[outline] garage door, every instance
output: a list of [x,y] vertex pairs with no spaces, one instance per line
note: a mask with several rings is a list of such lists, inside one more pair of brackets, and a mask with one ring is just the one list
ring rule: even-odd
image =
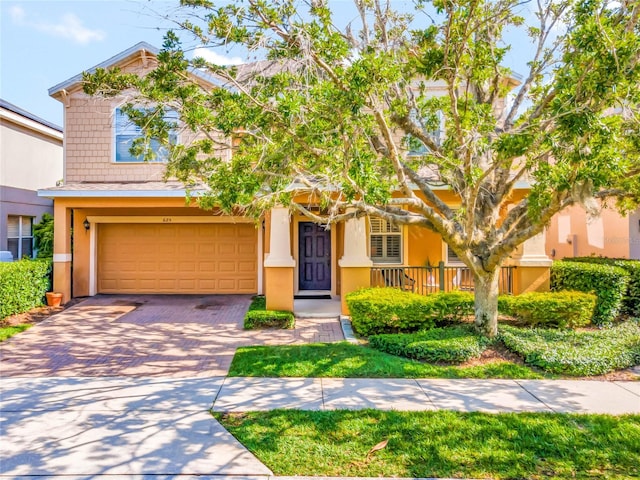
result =
[[98,276],[97,288],[99,293],[257,293],[257,237],[255,227],[251,224],[101,224],[98,230],[98,250],[97,254]]

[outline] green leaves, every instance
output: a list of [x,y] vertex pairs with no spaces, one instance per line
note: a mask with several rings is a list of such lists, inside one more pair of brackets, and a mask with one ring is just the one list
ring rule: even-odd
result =
[[630,367],[640,362],[640,325],[636,322],[631,321],[613,327],[600,330],[586,331],[531,329],[523,329],[504,325],[500,326],[499,338],[504,342],[508,349],[521,356],[527,364],[537,366],[547,372],[579,376],[601,375],[616,370]]
[[[457,250],[471,253],[463,257],[473,272],[480,273],[484,265],[497,265],[564,208],[599,196],[617,198],[620,208],[635,209],[640,201],[640,60],[640,35],[632,1],[613,7],[607,0],[542,0],[524,18],[519,0],[421,0],[399,12],[380,2],[362,1],[335,9],[330,2],[232,0],[222,5],[204,0],[182,0],[189,13],[179,36],[190,35],[205,47],[224,47],[262,60],[229,68],[188,57],[176,32],[168,33],[156,67],[143,79],[114,69],[84,76],[86,93],[111,97],[134,89],[140,96],[130,105],[163,106],[179,111],[182,145],[167,145],[171,152],[167,173],[191,185],[204,182],[210,191],[198,201],[206,208],[240,209],[258,216],[276,201],[287,202],[305,192],[334,214],[353,206],[370,215],[390,215],[399,225],[411,222],[434,229]],[[515,35],[531,39],[533,53],[521,78],[504,66],[508,55],[522,56],[507,41]],[[172,127],[162,126],[158,116],[134,120],[145,130],[145,141],[165,138]],[[513,194],[525,181],[531,185],[528,195]],[[454,203],[459,214],[450,212]]]

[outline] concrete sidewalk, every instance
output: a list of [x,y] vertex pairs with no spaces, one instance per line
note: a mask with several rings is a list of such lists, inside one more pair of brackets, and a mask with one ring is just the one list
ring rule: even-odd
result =
[[139,478],[143,475],[162,475],[169,479],[179,475],[271,475],[271,471],[259,461],[216,421],[209,412],[212,400],[221,386],[223,378],[158,379],[110,378],[68,378],[4,378],[0,380],[0,437],[2,441],[0,452],[0,477],[19,478],[42,475],[48,478],[62,475],[86,479],[106,475],[118,475],[118,479]]
[[317,410],[352,409],[366,409],[424,411],[443,409],[466,412],[477,411],[494,413],[511,412],[546,412],[618,414],[640,413],[640,382],[622,382],[558,380],[411,379],[271,378],[239,378],[227,377],[224,381],[213,405],[213,410],[223,412],[261,411],[279,408]]
[[271,476],[271,472],[227,432],[208,411],[231,412],[285,408],[321,410],[338,409],[454,410],[458,411],[607,413],[611,414],[640,413],[640,382],[513,380],[457,380],[273,378],[134,378],[130,377],[92,378],[55,377],[51,378],[0,378],[0,437],[4,446],[0,451],[0,476],[18,477],[22,478],[35,475],[92,477],[98,475],[124,475],[128,478],[140,478],[144,475],[161,475],[171,478],[178,475],[210,475]]

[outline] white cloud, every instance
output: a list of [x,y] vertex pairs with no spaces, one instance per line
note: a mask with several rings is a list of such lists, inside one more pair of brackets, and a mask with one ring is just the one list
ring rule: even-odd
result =
[[11,17],[14,23],[20,23],[24,21],[25,15],[24,9],[17,5],[10,8],[9,12]]
[[72,13],[67,13],[63,15],[57,23],[28,19],[25,10],[19,6],[15,6],[10,9],[10,16],[15,24],[25,26],[57,37],[66,38],[78,44],[87,44],[94,41],[100,41],[106,38],[106,34],[102,31],[97,29],[93,30],[84,26],[81,19],[76,15]]
[[198,57],[203,59],[210,63],[218,65],[239,65],[245,62],[239,57],[226,57],[204,47],[197,47],[194,51],[194,57]]

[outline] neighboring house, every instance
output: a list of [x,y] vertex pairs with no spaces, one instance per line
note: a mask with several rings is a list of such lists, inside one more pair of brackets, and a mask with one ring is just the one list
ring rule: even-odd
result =
[[[344,298],[345,293],[371,283],[373,266],[388,267],[386,283],[404,279],[401,267],[435,265],[442,261],[458,269],[461,265],[436,233],[417,227],[397,227],[378,219],[354,219],[325,228],[283,208],[274,208],[259,222],[240,216],[226,216],[217,211],[205,211],[185,202],[185,187],[176,181],[163,182],[164,167],[162,161],[147,163],[131,157],[127,146],[139,133],[121,116],[119,108],[125,98],[102,99],[84,95],[80,74],[50,89],[49,94],[65,107],[65,169],[63,185],[39,191],[41,196],[55,200],[54,287],[68,298],[106,293],[219,294],[266,294],[268,308],[292,310],[294,295],[319,293]],[[519,250],[513,263],[531,266],[520,270],[518,289],[543,288],[548,279],[548,260],[544,255],[544,242],[532,241]],[[121,70],[143,75],[156,65],[157,48],[141,42],[99,65],[104,68],[118,66]],[[197,76],[203,87],[216,88],[215,79]],[[455,206],[456,200],[450,192],[442,189],[442,198]],[[187,141],[182,132],[178,132],[175,141]],[[513,195],[520,198],[526,191],[524,187]],[[309,198],[299,198],[308,206]]]
[[613,208],[603,209],[597,217],[589,218],[584,208],[576,205],[554,216],[546,234],[546,252],[552,259],[560,259],[565,257],[588,256],[593,255],[620,258],[640,259],[640,209],[625,216],[620,214]]
[[49,199],[37,196],[37,189],[54,186],[63,178],[63,137],[62,128],[39,118],[10,103],[0,99],[0,251],[10,251],[14,259],[34,256],[33,229],[33,223],[38,223],[44,213],[53,213],[53,202]]

